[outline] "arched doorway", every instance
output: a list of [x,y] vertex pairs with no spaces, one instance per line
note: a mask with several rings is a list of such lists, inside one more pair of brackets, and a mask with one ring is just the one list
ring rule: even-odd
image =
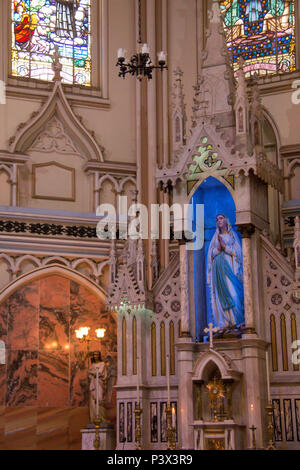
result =
[[[88,404],[88,383],[87,372],[89,364],[86,345],[78,343],[74,331],[82,326],[90,326],[91,332],[99,327],[104,327],[107,332],[100,345],[97,341],[90,342],[90,351],[100,349],[103,357],[110,355],[116,362],[117,350],[117,335],[116,320],[112,314],[105,311],[105,295],[102,289],[84,276],[58,264],[37,269],[22,276],[0,293],[0,339],[6,344],[6,364],[0,366],[0,407],[2,407],[5,422],[3,449],[81,449],[81,431],[89,422]],[[115,395],[108,411],[109,420],[115,424]]]

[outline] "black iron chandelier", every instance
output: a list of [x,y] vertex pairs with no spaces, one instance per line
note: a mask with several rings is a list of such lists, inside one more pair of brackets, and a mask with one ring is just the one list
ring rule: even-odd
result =
[[118,49],[118,61],[116,65],[120,68],[119,77],[125,78],[126,74],[130,74],[137,77],[141,81],[143,77],[147,77],[149,81],[152,77],[152,73],[154,69],[159,69],[162,71],[167,68],[166,63],[166,53],[162,51],[158,53],[158,65],[154,65],[151,60],[149,47],[147,43],[142,44],[141,33],[141,0],[139,0],[139,20],[138,24],[139,30],[139,37],[138,44],[137,53],[132,56],[129,61],[126,62],[126,50],[122,48]]

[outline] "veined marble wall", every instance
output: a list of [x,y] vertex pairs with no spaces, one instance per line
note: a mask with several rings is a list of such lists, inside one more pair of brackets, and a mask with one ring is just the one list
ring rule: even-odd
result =
[[[80,431],[88,422],[88,399],[86,345],[79,344],[75,337],[75,330],[82,326],[90,326],[92,335],[96,327],[102,326],[108,330],[100,348],[103,355],[110,354],[116,360],[117,348],[116,325],[112,314],[104,312],[104,306],[100,298],[80,284],[59,275],[52,275],[29,283],[17,290],[0,305],[0,339],[4,341],[6,346],[6,365],[0,365],[0,449],[81,449],[81,436]],[[108,413],[110,421],[115,422],[115,395]],[[90,350],[99,349],[99,343],[95,341],[90,344]]]

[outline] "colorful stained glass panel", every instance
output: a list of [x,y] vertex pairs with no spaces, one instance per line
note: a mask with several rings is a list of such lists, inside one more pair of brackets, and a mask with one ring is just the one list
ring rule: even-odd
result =
[[245,72],[248,77],[256,73],[260,75],[273,74],[295,71],[295,0],[220,0],[221,12],[223,19],[227,45],[234,71],[238,69],[238,59],[241,55],[246,63]]
[[76,84],[86,86],[91,85],[90,10],[90,0],[13,0],[12,5],[12,75],[22,77],[49,81],[53,79],[54,74],[52,67],[54,52],[57,47],[62,67],[62,83]]

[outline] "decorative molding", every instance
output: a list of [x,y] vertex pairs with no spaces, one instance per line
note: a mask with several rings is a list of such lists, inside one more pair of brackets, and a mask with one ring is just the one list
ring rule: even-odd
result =
[[85,163],[82,169],[87,172],[93,172],[101,174],[110,174],[116,177],[132,176],[136,176],[136,163],[119,162],[115,162],[111,161],[101,162],[92,160]]
[[109,264],[109,260],[105,259],[97,262],[92,259],[79,257],[75,259],[69,259],[71,258],[57,255],[49,256],[38,256],[29,254],[17,256],[12,256],[8,254],[2,253],[0,255],[0,259],[5,260],[9,267],[9,271],[11,274],[13,280],[19,277],[23,274],[22,269],[22,264],[27,261],[31,262],[35,268],[56,264],[61,264],[75,271],[79,272],[78,267],[83,264],[90,268],[90,274],[87,276],[94,281],[100,282],[100,279],[103,274],[103,270]]
[[43,130],[47,127],[49,122],[55,117],[63,124],[65,130],[71,138],[82,157],[87,160],[104,161],[103,153],[103,149],[99,146],[94,137],[93,132],[89,132],[82,124],[82,119],[74,114],[65,96],[61,82],[59,80],[54,83],[53,89],[46,103],[44,103],[39,111],[32,113],[31,118],[25,123],[19,125],[15,136],[11,138],[9,142],[10,146],[10,152],[13,153],[19,152],[24,153],[29,149]]
[[43,277],[51,275],[59,275],[63,276],[80,283],[84,285],[93,292],[104,301],[108,293],[98,284],[92,280],[83,275],[82,273],[74,271],[74,270],[66,266],[62,266],[58,264],[50,264],[52,265],[39,267],[27,273],[22,274],[21,276],[16,279],[13,279],[10,283],[0,290],[0,304],[14,291],[19,288],[23,285],[30,281],[42,278]]
[[186,136],[186,124],[187,120],[186,109],[186,105],[184,99],[183,87],[182,80],[183,73],[181,69],[177,67],[173,74],[174,74],[175,81],[173,85],[172,98],[172,107],[173,115],[172,113],[173,131],[172,135],[173,137],[173,153],[180,149],[181,146],[185,144]]
[[65,131],[65,130],[61,122],[55,117],[48,123],[48,125],[44,130],[37,138],[29,150],[35,150],[47,153],[53,151],[64,154],[73,154],[79,155],[79,154],[72,140]]
[[[32,198],[39,199],[50,200],[71,201],[75,201],[75,195],[76,197],[75,188],[75,169],[61,164],[52,160],[51,162],[42,163],[38,164],[32,164]],[[39,194],[38,195],[36,186],[37,182],[37,168],[46,168],[52,166],[57,167],[70,172],[70,185],[71,193],[69,197],[52,196]]]
[[88,226],[83,226],[73,225],[73,226],[44,223],[29,223],[11,220],[0,220],[0,232],[13,233],[28,233],[36,235],[54,236],[56,237],[61,235],[69,237],[82,238],[97,238],[96,227]]
[[218,351],[214,349],[210,349],[206,351],[201,353],[200,353],[194,367],[192,380],[195,381],[203,380],[203,376],[206,368],[209,363],[212,362],[217,366],[220,372],[222,380],[227,380],[240,381],[243,373],[235,369],[235,367],[230,357],[223,352]]
[[282,146],[280,148],[280,155],[284,158],[299,157],[300,155],[300,144],[292,144],[294,145],[290,145]]

